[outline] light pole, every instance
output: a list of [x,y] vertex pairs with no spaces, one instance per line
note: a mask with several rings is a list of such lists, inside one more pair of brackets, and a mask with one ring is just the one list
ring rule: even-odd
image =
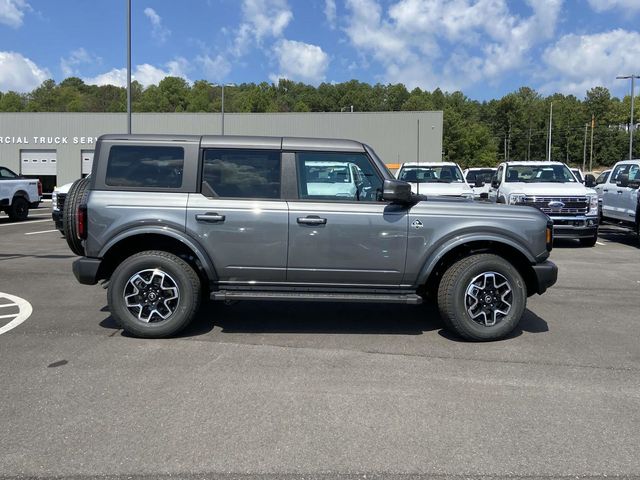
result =
[[225,122],[224,117],[225,113],[224,104],[224,92],[225,86],[229,87],[233,87],[237,86],[233,83],[228,83],[226,84],[213,84],[214,87],[220,86],[221,88],[221,135],[225,135],[224,130],[224,126]]
[[127,0],[127,133],[131,134],[132,129],[131,124],[131,55],[131,0]]
[[633,159],[633,143],[634,121],[634,102],[635,80],[636,78],[640,78],[640,76],[631,74],[633,75],[617,76],[616,79],[631,79],[631,101],[630,124],[630,130],[629,153],[629,160]]

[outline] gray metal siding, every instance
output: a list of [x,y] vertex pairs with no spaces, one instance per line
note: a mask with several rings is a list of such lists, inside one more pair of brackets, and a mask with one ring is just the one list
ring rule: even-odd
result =
[[[225,113],[225,133],[229,135],[258,135],[288,137],[311,137],[351,139],[370,145],[387,164],[418,160],[418,135],[419,137],[419,161],[441,161],[443,113],[439,111],[424,112],[287,113]],[[20,149],[55,149],[57,153],[57,182],[60,186],[81,176],[81,150],[92,150],[96,144],[80,143],[81,137],[97,137],[103,134],[126,132],[126,113],[0,113],[0,137],[27,137],[28,144],[0,143],[0,165],[20,171]],[[217,113],[138,113],[133,115],[132,128],[134,133],[167,133],[204,135],[208,134],[219,135],[221,130],[221,115]],[[35,143],[33,136],[44,137],[67,137],[68,144]],[[74,137],[78,137],[78,144],[73,143]]]

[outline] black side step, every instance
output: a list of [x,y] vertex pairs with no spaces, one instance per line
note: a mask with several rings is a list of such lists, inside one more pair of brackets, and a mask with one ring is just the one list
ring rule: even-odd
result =
[[217,301],[254,300],[287,301],[339,302],[376,303],[391,303],[417,305],[422,303],[422,297],[416,294],[396,294],[339,293],[309,292],[290,292],[268,291],[253,291],[223,290],[221,291],[212,292],[210,298]]

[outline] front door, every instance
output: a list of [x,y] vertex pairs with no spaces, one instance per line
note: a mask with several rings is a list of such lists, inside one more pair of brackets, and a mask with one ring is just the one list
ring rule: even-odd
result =
[[281,155],[279,150],[211,149],[206,149],[203,156],[202,192],[189,195],[187,211],[187,230],[203,245],[214,264],[220,283],[242,285],[284,281],[286,276],[288,213],[287,202],[281,199]]
[[609,178],[609,182],[605,184],[603,191],[603,216],[611,218],[626,221],[631,221],[634,219],[629,217],[626,204],[629,199],[631,191],[630,187],[622,187],[617,185],[621,175],[626,174],[631,180],[631,168],[634,168],[634,175],[637,170],[637,166],[630,164],[621,164],[614,168]]
[[365,285],[398,286],[403,276],[407,246],[408,218],[406,207],[381,202],[383,178],[365,153],[297,152],[296,157],[298,180],[298,200],[289,200],[289,249],[287,275],[287,282],[318,285],[361,286]]

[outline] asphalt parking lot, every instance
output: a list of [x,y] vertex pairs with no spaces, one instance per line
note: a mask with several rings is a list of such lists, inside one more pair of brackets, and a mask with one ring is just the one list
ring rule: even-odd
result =
[[[605,227],[595,248],[581,248],[569,241],[556,246],[551,256],[561,269],[558,284],[544,295],[530,298],[525,318],[509,340],[483,344],[461,342],[443,331],[436,311],[431,307],[304,304],[244,302],[233,305],[208,305],[180,339],[142,340],[122,336],[107,311],[105,289],[77,284],[70,270],[74,257],[53,225],[48,208],[39,208],[24,223],[11,223],[0,213],[0,292],[26,299],[34,309],[30,318],[0,335],[0,478],[21,477],[127,476],[133,478],[366,478],[474,477],[640,476],[640,248],[635,237],[613,227]],[[0,333],[10,317],[0,312]]]

